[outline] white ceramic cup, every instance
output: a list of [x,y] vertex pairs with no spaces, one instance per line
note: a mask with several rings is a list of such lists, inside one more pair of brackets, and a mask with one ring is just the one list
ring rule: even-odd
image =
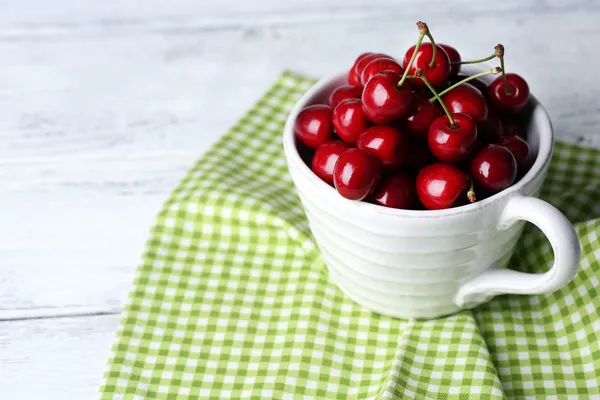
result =
[[[333,77],[321,80],[302,97],[290,113],[285,127],[283,141],[289,170],[306,213],[311,230],[329,271],[330,279],[349,297],[359,304],[377,313],[405,318],[434,318],[476,306],[499,294],[540,294],[555,291],[570,281],[576,272],[580,257],[580,244],[572,225],[557,209],[536,197],[547,173],[553,147],[553,133],[551,123],[545,109],[533,98],[533,114],[527,130],[527,142],[537,155],[534,165],[522,179],[509,188],[482,201],[452,209],[432,211],[398,210],[342,198],[335,189],[318,178],[302,160],[297,150],[293,128],[298,113],[310,104],[326,103],[329,94],[338,86],[347,82],[347,73],[341,73]],[[533,223],[546,235],[554,251],[554,264],[547,272],[539,274],[518,272],[506,268],[525,221]],[[468,73],[482,71],[477,68],[469,68]]]

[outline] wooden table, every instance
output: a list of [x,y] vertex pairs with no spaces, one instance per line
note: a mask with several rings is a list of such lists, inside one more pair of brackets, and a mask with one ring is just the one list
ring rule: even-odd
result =
[[359,52],[370,50],[384,51],[399,56],[417,39],[416,20],[426,20],[438,41],[455,44],[468,59],[489,54],[498,41],[506,46],[506,67],[526,76],[533,91],[549,110],[559,139],[600,146],[600,82],[597,75],[600,68],[600,2],[555,0],[528,2],[514,0],[491,2],[452,1],[268,0],[241,1],[151,0],[138,1],[0,0],[0,253],[0,399],[83,399],[96,397],[122,307],[155,213],[195,159],[225,131],[286,67],[318,77],[348,67]]

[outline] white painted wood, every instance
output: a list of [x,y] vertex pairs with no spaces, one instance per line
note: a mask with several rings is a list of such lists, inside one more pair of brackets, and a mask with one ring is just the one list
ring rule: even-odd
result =
[[345,67],[363,50],[381,50],[400,56],[416,37],[415,20],[426,20],[438,41],[455,44],[467,58],[487,55],[498,41],[507,48],[507,68],[521,73],[550,112],[558,136],[564,140],[600,145],[600,102],[595,74],[600,65],[596,44],[600,39],[600,3],[593,0],[573,2],[566,0],[527,2],[515,0],[490,2],[431,0],[372,0],[259,0],[255,1],[133,0],[78,1],[0,0],[0,237],[0,322],[0,380],[0,397],[39,398],[77,399],[94,397],[118,317],[110,316],[42,319],[53,316],[119,312],[155,214],[192,162],[227,129],[286,67],[319,77]]

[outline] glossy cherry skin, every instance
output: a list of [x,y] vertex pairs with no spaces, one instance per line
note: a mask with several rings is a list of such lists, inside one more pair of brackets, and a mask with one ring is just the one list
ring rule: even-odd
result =
[[502,76],[499,76],[492,81],[488,87],[487,93],[489,101],[500,110],[511,113],[515,113],[521,111],[526,105],[530,96],[529,88],[527,83],[523,78],[516,74],[512,73],[507,73],[506,75],[508,86],[514,91],[510,94],[506,94],[504,83]]
[[467,194],[470,186],[470,180],[468,175],[463,171],[452,165],[444,163],[434,163],[423,168],[418,174],[416,180],[416,189],[417,195],[420,201],[426,209],[433,210],[445,209],[466,204],[468,200]]
[[401,88],[397,88],[396,85],[402,77],[393,71],[383,71],[374,75],[365,86],[361,98],[364,111],[368,119],[377,124],[386,124],[403,117],[410,111],[413,96],[408,84],[405,83]]
[[382,125],[367,128],[359,137],[356,144],[358,148],[363,150],[378,159],[382,164],[383,168],[388,169],[394,169],[399,167],[405,163],[408,157],[410,144],[407,136],[394,127]]
[[485,120],[488,114],[488,106],[487,102],[479,90],[467,83],[464,83],[442,96],[442,99],[451,113],[462,113],[470,116],[475,122],[479,122]]
[[332,121],[332,114],[333,110],[328,105],[313,105],[305,108],[299,113],[294,126],[294,131],[297,138],[310,149],[315,149],[320,145],[331,140],[333,132]]
[[340,138],[344,141],[351,144],[355,143],[362,132],[372,124],[367,118],[362,108],[362,102],[358,99],[349,99],[343,101],[336,106],[332,114],[332,121],[335,131]]
[[384,57],[375,58],[367,64],[363,71],[361,75],[361,82],[363,86],[369,81],[372,76],[378,73],[383,71],[390,70],[395,72],[401,76],[404,72],[404,70],[397,61],[389,57],[384,56]]
[[489,109],[487,117],[485,120],[477,122],[478,130],[478,135],[479,139],[486,143],[493,143],[497,142],[502,135],[504,135],[504,125],[499,115],[493,109]]
[[334,185],[340,195],[351,200],[361,200],[368,196],[377,186],[381,178],[381,164],[377,159],[360,149],[354,148],[350,148],[340,155],[334,167]]
[[328,100],[328,103],[330,107],[334,108],[341,102],[345,100],[355,98],[360,99],[362,92],[362,87],[349,85],[342,85],[334,90],[331,94]]
[[459,162],[465,160],[470,155],[477,138],[477,127],[474,121],[466,114],[451,114],[455,122],[455,127],[451,126],[449,119],[445,114],[434,121],[430,127],[428,133],[428,144],[431,152],[438,160],[446,162]]
[[526,138],[525,129],[522,124],[516,121],[506,120],[505,119],[503,123],[504,127],[503,134],[502,136],[518,136],[522,138]]
[[339,141],[332,141],[320,145],[317,149],[312,159],[311,166],[312,171],[324,181],[333,187],[334,184],[333,179],[334,167],[340,155],[350,147],[346,143]]
[[[361,86],[361,79],[362,73],[365,68],[370,62],[376,58],[384,57],[391,58],[391,57],[385,54],[381,53],[370,53],[363,57],[363,58],[357,59],[354,68],[349,76],[349,84],[357,86]],[[350,81],[350,76],[352,76],[352,81]]]
[[359,63],[364,59],[369,56],[373,54],[375,54],[371,52],[365,52],[358,56],[351,68],[348,74],[348,81],[349,85],[355,86],[359,86],[361,85],[360,80],[361,75],[357,72],[357,68]]
[[[421,44],[416,57],[409,71],[409,75],[415,75],[416,69],[422,69],[425,76],[433,86],[440,86],[446,83],[450,75],[451,70],[449,57],[443,48],[437,45],[435,60],[433,66],[429,65],[432,59],[433,47],[431,43],[427,42]],[[403,67],[406,68],[415,49],[413,45],[406,53],[403,62]],[[425,86],[425,84],[421,79],[415,78],[417,79],[411,79],[411,83],[418,85]]]
[[534,161],[534,158],[532,153],[527,142],[519,136],[504,136],[499,139],[498,145],[499,144],[507,148],[513,155],[517,163],[518,171],[519,175],[525,174],[531,167]]
[[373,193],[369,197],[369,201],[375,204],[391,208],[404,209],[410,209],[414,208],[416,197],[416,188],[414,178],[409,174],[405,172],[397,172],[384,177]]
[[[468,84],[472,85],[474,87],[479,90],[484,97],[487,96],[487,92],[488,88],[486,87],[488,86],[486,82],[482,80],[484,78],[476,78],[474,79],[469,81]],[[453,84],[463,80],[469,76],[465,75],[459,75],[454,78],[451,79],[451,83]]]
[[[449,45],[440,43],[438,45],[443,48],[446,52],[451,63],[461,63],[461,57],[458,51],[453,47]],[[459,64],[451,64],[451,68],[450,77],[454,77],[458,75],[460,71],[461,65]]]
[[469,169],[474,183],[479,187],[492,194],[499,192],[505,189],[513,184],[517,175],[517,164],[514,156],[506,147],[494,144],[488,144],[479,150],[473,157],[470,162]]
[[437,105],[428,102],[429,97],[426,93],[419,91],[413,91],[413,104],[411,109],[406,117],[401,124],[402,127],[405,132],[416,138],[422,139],[426,139],[429,128],[433,121],[443,114]]

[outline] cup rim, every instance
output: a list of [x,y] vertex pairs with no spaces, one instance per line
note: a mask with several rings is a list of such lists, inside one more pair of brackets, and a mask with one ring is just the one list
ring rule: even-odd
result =
[[[411,210],[390,208],[362,201],[355,201],[346,199],[339,195],[335,189],[320,179],[301,158],[295,142],[294,125],[297,116],[302,109],[309,105],[309,100],[335,81],[347,80],[347,70],[337,74],[321,79],[306,92],[297,102],[291,110],[286,121],[283,134],[283,140],[284,150],[289,168],[293,168],[323,196],[328,200],[353,211],[375,215],[421,218],[451,216],[480,211],[519,192],[545,170],[551,159],[554,139],[552,124],[546,109],[532,94],[529,100],[533,106],[534,117],[531,122],[538,126],[539,142],[537,157],[532,167],[519,181],[510,187],[483,200],[462,206],[439,210]],[[485,70],[485,68],[471,66],[466,68],[479,72]]]

